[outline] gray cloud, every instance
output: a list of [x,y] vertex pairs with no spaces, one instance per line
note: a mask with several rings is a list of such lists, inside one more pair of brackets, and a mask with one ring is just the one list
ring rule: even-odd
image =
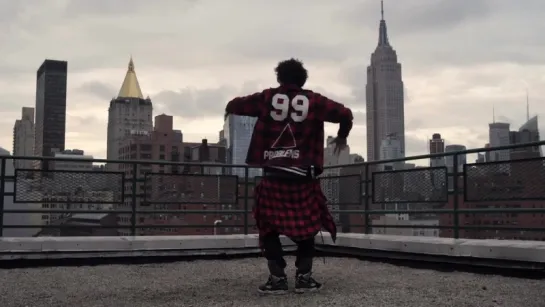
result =
[[[221,129],[221,117],[225,103],[234,96],[246,94],[274,85],[272,66],[285,57],[300,57],[309,68],[313,89],[354,109],[356,120],[353,149],[365,153],[365,83],[370,54],[376,47],[380,7],[378,0],[358,0],[270,1],[238,0],[236,11],[228,1],[211,0],[203,1],[145,0],[93,1],[76,0],[31,2],[0,0],[0,24],[4,30],[0,32],[0,85],[4,118],[0,120],[1,144],[10,146],[12,126],[21,106],[34,106],[36,68],[46,58],[69,60],[68,103],[70,142],[94,148],[97,153],[105,146],[105,126],[92,133],[80,127],[105,125],[109,100],[116,94],[123,76],[112,78],[112,73],[125,69],[128,55],[134,55],[141,85],[154,101],[155,114],[166,113],[179,117],[186,135],[215,135],[212,131]],[[524,88],[530,88],[532,112],[545,116],[540,107],[543,103],[545,75],[545,41],[541,39],[545,28],[542,18],[545,2],[538,0],[528,0],[522,5],[511,0],[415,0],[406,1],[386,1],[386,17],[390,39],[402,63],[406,93],[406,126],[410,153],[419,151],[432,132],[440,132],[451,142],[462,143],[468,146],[482,146],[487,140],[487,125],[492,117],[492,105],[496,106],[497,118],[510,121],[516,129],[525,119]],[[184,126],[186,121],[203,118],[208,122],[218,117],[217,126],[200,127],[197,120]],[[85,134],[85,143],[77,138]]]
[[[338,63],[368,55],[376,46],[379,14],[379,1],[365,1],[347,0],[339,2],[314,1],[312,7],[302,2],[297,5],[290,4],[290,11],[281,10],[283,1],[271,3],[242,0],[238,12],[245,18],[228,18],[221,10],[230,8],[229,4],[216,1],[182,1],[164,0],[153,3],[141,0],[132,2],[99,0],[92,2],[80,0],[70,2],[65,6],[42,5],[40,15],[32,15],[31,21],[13,25],[17,30],[7,34],[9,40],[18,40],[25,35],[34,48],[38,48],[40,39],[48,36],[59,37],[59,46],[67,41],[83,50],[74,53],[72,48],[52,48],[57,56],[70,60],[73,71],[118,65],[129,54],[151,54],[161,50],[162,55],[149,58],[149,65],[165,68],[203,68],[228,62],[255,64],[290,56],[297,56],[318,63]],[[453,1],[443,0],[416,0],[410,1],[386,2],[386,16],[392,43],[398,51],[405,65],[434,65],[438,63],[464,65],[480,62],[506,61],[520,63],[545,62],[544,42],[540,38],[545,27],[538,12],[545,10],[545,3],[537,0],[527,0],[524,8],[512,1],[470,0]],[[264,18],[255,11],[279,12],[275,18]],[[38,11],[29,9],[17,9],[21,14]],[[49,27],[36,27],[38,23],[56,25]],[[28,51],[18,50],[23,55],[32,54]],[[330,20],[318,17],[332,15]],[[224,27],[208,26],[215,23]],[[132,22],[137,17],[140,23]]]
[[0,25],[9,25],[13,22],[20,18],[24,11],[25,6],[23,2],[19,1],[0,0]]
[[112,15],[116,16],[125,15],[129,15],[145,8],[147,0],[135,0],[127,1],[123,0],[119,1],[95,0],[93,2],[82,0],[70,0],[65,8],[65,12],[68,17],[77,17],[83,15],[87,16],[92,15]]
[[[386,17],[390,41],[399,54],[405,65],[435,66],[439,64],[456,65],[474,65],[478,63],[507,62],[525,64],[545,63],[545,42],[539,38],[545,27],[539,14],[530,12],[539,12],[545,10],[545,3],[541,1],[527,1],[523,8],[514,2],[506,0],[463,0],[459,1],[439,0],[417,0],[415,1],[398,1],[393,5],[386,1]],[[339,22],[346,22],[364,29],[361,41],[355,41],[350,49],[359,52],[362,44],[373,48],[377,41],[379,10],[377,1],[366,1],[341,11],[337,17]],[[407,54],[418,54],[417,57],[407,57]]]
[[[465,22],[467,22],[485,17],[491,12],[491,3],[486,0],[460,1],[439,0],[415,0],[411,1],[402,1],[392,2],[386,1],[385,6],[385,19],[394,26],[403,25],[403,27],[395,31],[396,36],[425,31],[442,31],[453,28]],[[365,1],[348,9],[337,16],[338,20],[348,20],[355,23],[370,29],[376,29],[378,19],[380,19],[380,9],[378,1]]]
[[103,124],[103,121],[98,118],[95,116],[68,116],[67,122],[68,121],[73,127],[77,127],[79,128],[83,127],[90,128],[88,127],[93,127],[97,124]]
[[219,88],[207,89],[203,89],[187,88],[176,91],[163,91],[153,96],[154,107],[164,113],[185,118],[212,117],[221,117],[225,109],[225,104],[237,94],[237,90],[230,87],[224,86]]
[[82,84],[77,90],[84,93],[93,95],[105,101],[112,98],[116,96],[116,89],[111,85],[98,81],[90,81]]
[[407,151],[406,156],[410,156],[417,155],[427,154],[428,152],[427,138],[423,137],[418,137],[410,136],[410,135],[405,137],[405,146]]
[[401,15],[393,19],[397,25],[401,24],[405,25],[401,30],[400,34],[419,32],[434,32],[455,27],[465,23],[481,19],[491,13],[491,4],[486,0],[473,0],[470,4],[466,1],[435,0],[431,1],[427,0],[413,1],[406,3],[407,7],[403,10],[398,10]]

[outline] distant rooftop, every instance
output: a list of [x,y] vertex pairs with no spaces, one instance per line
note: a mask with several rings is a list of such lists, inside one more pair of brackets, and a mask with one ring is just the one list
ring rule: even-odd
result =
[[[0,307],[39,306],[140,306],[158,307],[165,306],[235,306],[239,307],[324,306],[360,307],[365,306],[397,307],[456,306],[478,306],[543,307],[541,297],[545,287],[544,281],[456,272],[446,273],[343,258],[327,258],[326,263],[319,257],[315,262],[315,276],[324,282],[324,288],[320,293],[262,297],[257,294],[256,287],[267,278],[265,259],[248,258],[236,260],[217,260],[186,261],[163,264],[125,265],[108,265],[81,267],[58,267],[0,270],[0,280],[10,280],[0,284]],[[290,287],[293,287],[293,257],[289,257],[289,276]]]
[[537,115],[533,117],[532,117],[519,128],[519,131],[528,130],[533,132],[537,132],[539,131],[538,122],[538,117]]

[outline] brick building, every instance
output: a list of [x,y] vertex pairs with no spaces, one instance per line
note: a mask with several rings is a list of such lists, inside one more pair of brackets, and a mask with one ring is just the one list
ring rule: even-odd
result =
[[[118,164],[117,168],[125,173],[126,179],[132,179],[135,171],[136,175],[140,182],[137,185],[137,191],[136,208],[150,210],[155,208],[148,203],[147,204],[145,195],[149,195],[150,191],[155,191],[158,187],[156,181],[161,180],[160,176],[154,175],[147,175],[148,173],[161,174],[173,174],[180,173],[184,170],[181,165],[163,165],[151,162],[153,161],[176,162],[183,162],[180,152],[182,145],[182,136],[180,132],[173,129],[173,117],[163,114],[155,117],[155,124],[152,133],[139,133],[130,135],[123,140],[120,147],[119,152],[120,159],[128,161],[135,160],[141,161],[144,160],[150,161],[149,165],[140,163],[135,168],[135,164],[127,163]],[[121,226],[130,226],[130,214],[118,214],[118,224]],[[130,210],[132,199],[126,196],[124,205],[118,205],[117,208],[121,210]],[[136,224],[141,225],[145,223],[149,216],[142,214],[138,214],[136,218]],[[130,195],[132,192],[132,183],[128,181],[125,184],[125,195]],[[130,235],[130,229],[119,229],[120,235]],[[148,233],[146,229],[137,229],[137,235]]]
[[[147,215],[141,223],[152,226],[144,230],[143,234],[150,235],[202,235],[225,234],[244,234],[244,215],[221,212],[225,210],[242,210],[246,208],[245,202],[246,184],[236,176],[230,176],[227,167],[218,165],[225,163],[226,153],[225,145],[210,143],[205,139],[200,143],[182,143],[184,162],[206,165],[184,165],[178,173],[173,173],[156,174],[150,181],[149,191],[153,209],[160,210],[202,210],[206,213],[175,214],[171,213]],[[254,181],[248,185],[248,225],[256,224],[251,216],[251,211],[253,204],[253,195]]]

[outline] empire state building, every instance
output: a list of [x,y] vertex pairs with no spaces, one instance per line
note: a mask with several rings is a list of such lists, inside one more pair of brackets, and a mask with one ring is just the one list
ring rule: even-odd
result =
[[401,65],[398,61],[396,52],[390,44],[388,37],[386,22],[384,19],[384,13],[383,4],[381,0],[381,15],[378,44],[371,57],[371,63],[367,68],[366,101],[367,133],[367,157],[368,161],[381,160],[381,144],[385,141],[391,142],[394,138],[399,147],[398,151],[403,158],[405,154],[404,100],[404,87],[402,79],[402,72]]

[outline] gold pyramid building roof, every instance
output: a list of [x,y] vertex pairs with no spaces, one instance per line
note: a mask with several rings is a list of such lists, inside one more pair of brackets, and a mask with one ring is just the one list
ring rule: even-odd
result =
[[134,68],[134,64],[131,56],[128,66],[128,70],[125,77],[122,85],[117,98],[135,98],[144,99],[137,77]]

